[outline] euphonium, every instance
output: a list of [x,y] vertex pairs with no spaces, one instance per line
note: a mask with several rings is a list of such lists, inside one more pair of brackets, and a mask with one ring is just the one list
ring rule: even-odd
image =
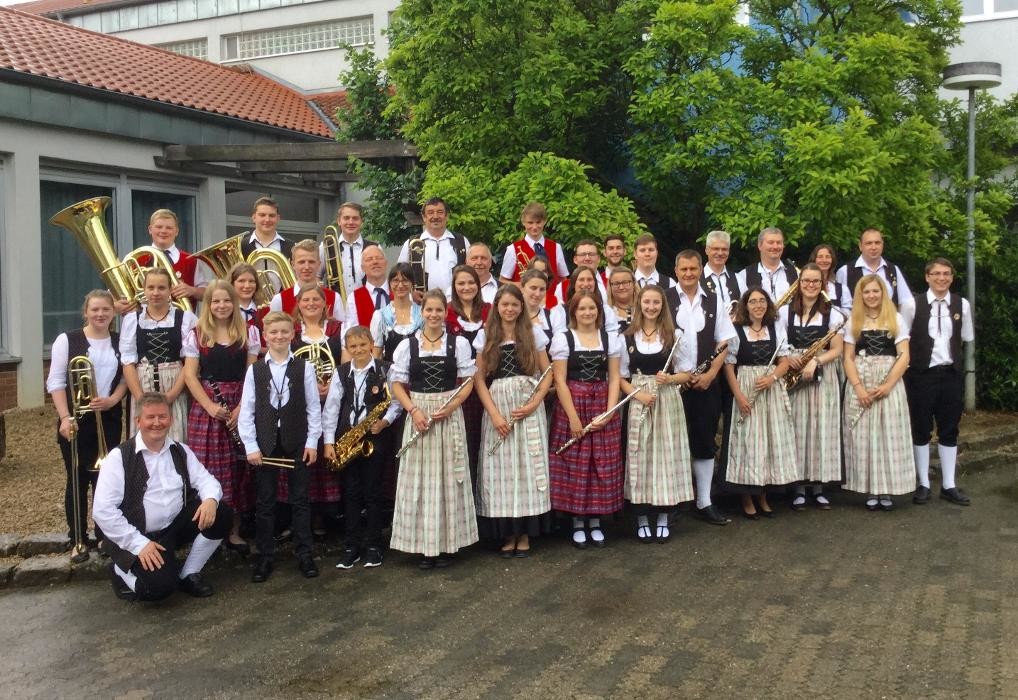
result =
[[371,426],[383,416],[391,404],[391,395],[387,381],[385,385],[386,397],[369,412],[366,417],[355,426],[351,427],[335,444],[336,458],[328,463],[329,468],[335,471],[340,471],[352,460],[359,457],[367,457],[373,454],[375,447],[373,442],[367,438]]
[[[108,288],[116,298],[141,304],[146,303],[143,291],[144,272],[151,267],[161,267],[169,273],[173,286],[181,284],[176,272],[164,252],[152,246],[142,246],[128,253],[123,262],[118,258],[103,220],[105,210],[111,203],[111,197],[96,197],[79,202],[62,210],[49,219],[49,223],[66,228],[74,234]],[[184,310],[192,310],[189,299],[173,299],[173,305]],[[146,255],[151,257],[152,265],[142,266],[137,259]]]
[[[296,280],[290,263],[282,253],[270,248],[258,248],[245,258],[243,254],[242,243],[246,234],[239,234],[205,248],[195,254],[210,267],[215,277],[227,280],[230,271],[237,263],[246,262],[255,267],[259,280],[259,288],[254,300],[255,305],[260,308],[267,306],[275,294],[285,288],[295,286]],[[256,262],[268,261],[273,265],[267,269],[259,269]]]
[[70,392],[71,404],[69,408],[76,425],[76,421],[91,411],[95,418],[98,450],[96,462],[88,467],[90,471],[97,472],[108,452],[103,428],[101,411],[88,407],[92,400],[98,398],[98,391],[96,382],[94,365],[87,356],[80,355],[71,359],[68,363],[68,372],[70,376]]
[[[335,225],[327,225],[324,230],[322,242],[325,267],[325,276],[324,281],[325,285],[339,293],[341,299],[346,300],[346,295],[342,257],[342,250],[340,245],[339,232]],[[352,271],[355,276],[357,271]]]
[[311,364],[314,368],[317,380],[321,384],[328,384],[331,379],[335,369],[335,360],[327,344],[325,343],[310,343],[293,352],[294,357],[301,357]]
[[428,289],[428,277],[425,264],[425,255],[426,245],[424,240],[420,238],[414,238],[409,241],[408,245],[409,263],[411,268],[413,280],[412,280],[414,292],[426,293]]

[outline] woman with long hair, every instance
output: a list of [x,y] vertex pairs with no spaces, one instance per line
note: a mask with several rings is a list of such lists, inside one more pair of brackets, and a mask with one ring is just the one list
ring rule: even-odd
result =
[[549,345],[554,334],[564,329],[553,326],[551,309],[547,308],[546,304],[548,285],[548,276],[543,272],[536,269],[529,269],[521,275],[520,286],[525,302],[525,314],[535,329],[539,329],[545,335],[545,347]]
[[614,336],[618,334],[620,325],[618,316],[613,308],[604,304],[597,283],[597,272],[594,268],[580,265],[576,267],[566,281],[567,286],[564,304],[558,305],[551,310],[553,327],[564,328],[570,326],[568,306],[572,298],[579,292],[587,292],[593,295],[600,310],[601,322],[602,326],[610,335]]
[[909,364],[909,330],[889,299],[883,280],[877,275],[865,275],[856,285],[850,322],[844,340],[844,366],[849,388],[843,405],[846,489],[867,494],[866,507],[870,510],[892,510],[894,506],[892,496],[910,493],[916,488],[914,457],[911,440],[910,416],[902,378]]
[[725,368],[726,379],[733,395],[733,415],[738,415],[731,424],[728,458],[725,478],[730,490],[741,495],[743,514],[750,519],[758,519],[760,511],[767,517],[774,517],[773,511],[767,499],[767,488],[787,485],[797,480],[798,472],[790,402],[782,380],[789,367],[784,328],[777,322],[777,312],[768,295],[759,287],[751,287],[742,295],[734,322],[736,336],[729,345]]
[[235,439],[244,377],[248,366],[256,362],[261,346],[260,334],[253,325],[248,325],[240,308],[240,301],[233,285],[225,280],[213,280],[207,285],[196,326],[184,341],[184,378],[193,400],[189,414],[188,444],[200,461],[221,484],[223,491],[223,500],[234,509],[234,521],[225,545],[246,555],[250,548],[240,535],[241,514],[253,511],[253,484],[243,448]]
[[835,280],[835,275],[838,265],[837,252],[831,244],[821,243],[814,247],[809,256],[809,263],[815,264],[821,272],[822,277],[821,284],[821,291],[825,293],[829,302],[838,307],[843,307],[843,285]]
[[238,307],[248,325],[256,327],[261,335],[261,323],[262,319],[268,311],[268,306],[258,309],[255,300],[261,289],[261,281],[254,266],[245,262],[241,262],[234,265],[228,273],[228,280],[233,285],[238,297]]

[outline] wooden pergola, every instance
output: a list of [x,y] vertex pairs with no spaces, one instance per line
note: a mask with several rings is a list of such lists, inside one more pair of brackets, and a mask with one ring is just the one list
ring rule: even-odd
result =
[[357,159],[403,171],[410,169],[417,161],[417,149],[413,144],[400,140],[380,140],[348,142],[322,141],[287,143],[209,145],[169,145],[164,147],[162,155],[154,158],[157,167],[183,172],[196,173],[314,189],[329,195],[339,194],[343,183],[356,182],[359,177],[349,169],[351,161]]

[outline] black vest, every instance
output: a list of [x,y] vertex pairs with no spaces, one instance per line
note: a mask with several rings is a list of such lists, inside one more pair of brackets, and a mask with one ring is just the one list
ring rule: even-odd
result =
[[[150,535],[146,529],[146,514],[144,506],[144,499],[150,474],[140,451],[135,452],[135,437],[123,442],[118,448],[121,452],[124,471],[124,487],[123,496],[119,507],[126,520],[141,533]],[[197,498],[197,493],[191,486],[186,461],[186,453],[179,443],[171,441],[169,448],[174,467],[183,482],[183,502],[186,508],[188,502]],[[123,571],[129,571],[137,559],[136,555],[122,549],[106,538],[103,542],[103,549]]]
[[[736,301],[740,299],[740,294],[737,281],[737,277],[734,273],[728,272],[726,267],[726,273],[724,277],[725,285],[729,294],[729,298]],[[714,280],[706,274],[701,274],[700,281],[700,287],[706,292],[713,294],[717,294],[716,284]],[[749,273],[747,272],[747,278]]]
[[171,306],[171,311],[174,315],[174,323],[172,327],[164,327],[145,329],[141,327],[141,320],[144,310],[137,311],[136,347],[138,360],[146,358],[153,364],[180,361],[182,342],[182,323],[184,312]]
[[[915,312],[909,341],[910,367],[919,372],[929,370],[934,342],[929,333],[929,323],[932,311],[932,306],[925,294],[915,298]],[[952,334],[949,343],[953,366],[957,372],[963,372],[963,357],[961,349],[962,297],[952,293],[949,305],[949,320],[952,325]]]
[[277,409],[271,404],[270,396],[273,391],[271,371],[263,358],[253,364],[253,375],[255,386],[255,425],[259,449],[264,456],[272,456],[277,446],[277,440],[285,455],[301,454],[306,442],[308,429],[307,418],[307,408],[304,385],[305,361],[300,358],[291,358],[285,372],[285,380],[289,386],[289,397],[286,403]]
[[745,327],[737,324],[735,328],[739,338],[739,346],[736,356],[737,366],[766,366],[774,355],[776,343],[775,327],[773,323],[767,326],[769,336],[767,340],[749,341],[745,333]]
[[456,336],[450,333],[446,333],[446,354],[442,356],[431,356],[421,357],[419,342],[415,335],[409,338],[410,359],[409,364],[409,374],[411,390],[423,393],[439,393],[455,389],[457,377]]
[[[258,248],[255,242],[251,240],[251,236],[250,232],[246,232],[241,242],[241,250],[244,257],[246,258]],[[293,242],[286,239],[282,238],[279,251],[287,260],[291,260],[292,254]]]
[[[757,265],[751,265],[745,269],[746,290],[755,287],[759,287],[763,289],[763,279]],[[798,276],[793,266],[785,262],[782,266],[785,273],[786,279],[789,285],[793,284]],[[738,296],[732,298],[741,298]]]
[[[894,264],[887,263],[885,272],[891,291],[890,299],[896,307],[899,303],[897,277],[897,268]],[[868,270],[854,265],[846,267],[847,286],[852,295],[860,279],[866,274],[871,274]]]
[[[367,372],[365,377],[363,405],[357,404],[358,413],[356,419],[358,423],[373,409],[386,398],[385,386],[386,376],[384,369],[380,370],[378,360],[375,366]],[[341,401],[337,435],[340,435],[351,428],[350,415],[355,408],[355,403],[357,395],[354,378],[351,374],[351,362],[341,364],[337,370],[343,389],[343,396]]]
[[[68,361],[78,356],[88,356],[89,343],[83,329],[77,328],[65,333],[68,340]],[[122,363],[117,370],[110,386],[106,388],[106,395],[111,394],[121,381],[123,370]],[[120,361],[119,334],[111,331],[110,336],[111,345],[116,357]],[[71,396],[70,392],[72,385],[70,373],[68,371],[66,392],[68,409],[71,405]]]
[[602,348],[601,350],[576,349],[574,335],[568,328],[565,332],[569,350],[569,354],[567,362],[567,381],[598,382],[607,380],[608,370],[608,338],[607,331],[602,328],[599,332]]
[[[720,296],[711,292],[704,292],[705,299],[701,304],[701,310],[704,316],[704,326],[697,334],[697,365],[701,364],[707,360],[714,351],[717,345],[714,339],[717,319],[717,315],[722,312]],[[675,287],[666,291],[666,300],[669,306],[673,319],[676,320],[681,300],[681,291],[679,287]],[[713,311],[707,310],[713,307]]]

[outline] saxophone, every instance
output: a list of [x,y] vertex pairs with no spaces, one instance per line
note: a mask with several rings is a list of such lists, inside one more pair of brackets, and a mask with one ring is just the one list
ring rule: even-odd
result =
[[[847,317],[837,326],[811,345],[799,356],[803,363],[803,367],[820,353],[842,328],[846,324]],[[791,370],[785,375],[784,379],[786,391],[790,393],[794,390],[803,386],[802,369],[797,371]]]
[[373,454],[375,447],[373,442],[367,438],[371,427],[375,422],[381,419],[391,404],[391,393],[387,381],[384,385],[387,397],[377,404],[357,425],[350,428],[335,444],[336,459],[328,462],[329,470],[340,471],[352,460],[359,457],[367,457]]

